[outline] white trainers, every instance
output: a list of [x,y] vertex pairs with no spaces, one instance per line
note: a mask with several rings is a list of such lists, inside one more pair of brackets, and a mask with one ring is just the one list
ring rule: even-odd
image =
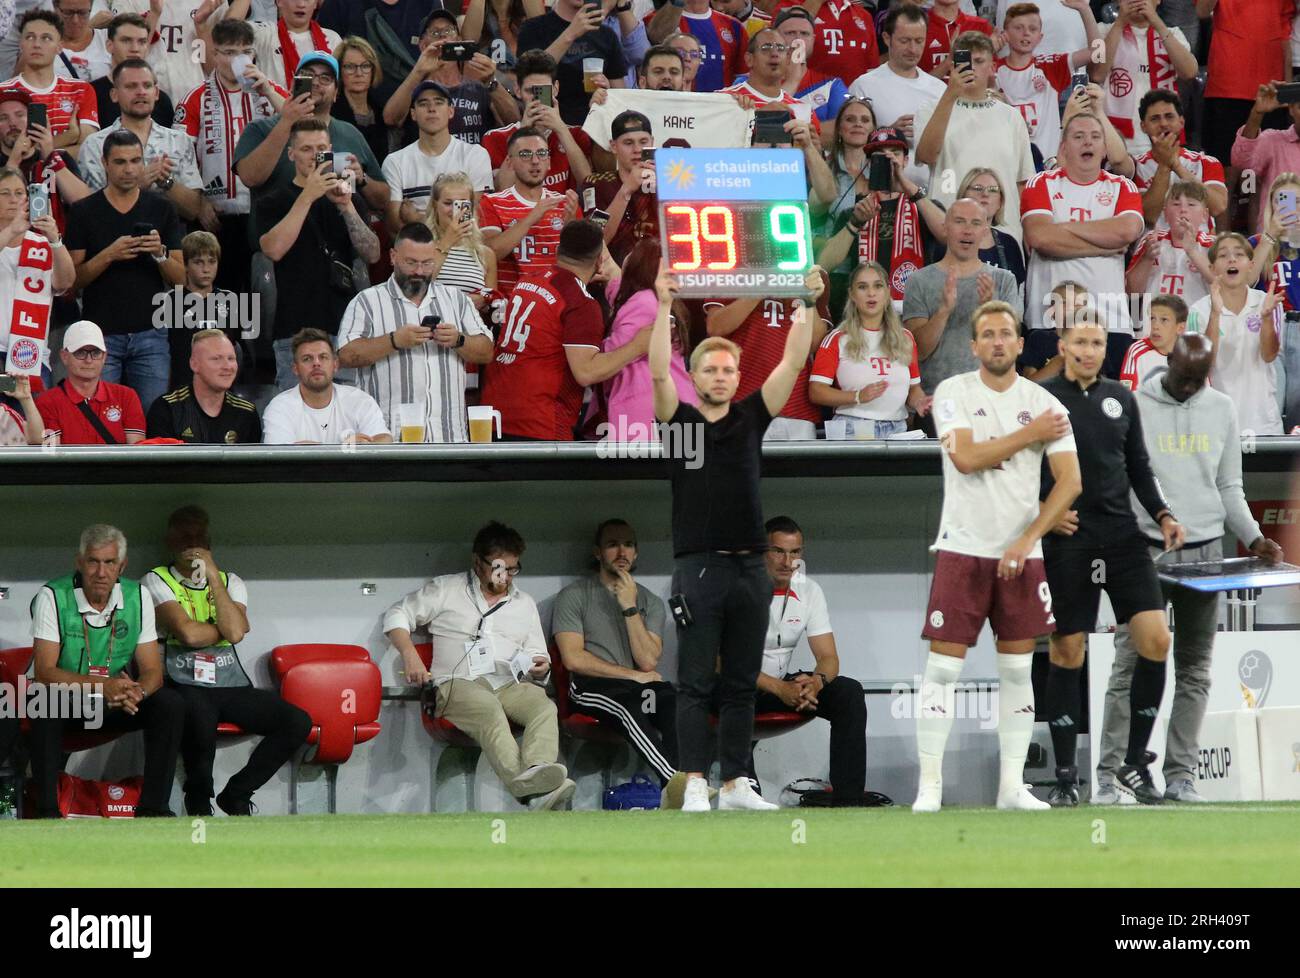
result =
[[720,790],[718,797],[718,810],[740,810],[763,811],[778,810],[780,806],[767,802],[754,790],[756,783],[752,779],[742,778],[735,781],[733,787],[729,789],[725,787]]
[[1052,806],[1036,797],[1031,793],[1029,785],[1021,785],[1017,788],[999,794],[996,807],[1001,810],[1018,810],[1041,811],[1050,810]]
[[700,777],[687,778],[680,809],[685,812],[702,812],[711,810],[708,784],[707,779]]
[[911,809],[915,813],[933,813],[941,810],[942,798],[942,782],[932,782],[919,785],[917,796]]
[[557,763],[536,764],[524,770],[511,779],[507,787],[515,797],[520,798],[547,794],[560,787],[567,777],[567,769],[562,765]]
[[550,792],[530,798],[527,804],[530,811],[545,811],[552,810],[570,802],[575,792],[576,786],[575,781],[565,778],[560,785]]
[[1190,778],[1184,778],[1173,782],[1165,789],[1164,798],[1169,801],[1199,804],[1207,803],[1207,799],[1200,795],[1196,788],[1195,784]]

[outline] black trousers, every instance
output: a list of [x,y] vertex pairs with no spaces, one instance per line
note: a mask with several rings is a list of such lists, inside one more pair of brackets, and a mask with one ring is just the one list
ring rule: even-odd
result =
[[748,775],[756,688],[768,622],[771,588],[762,554],[736,555],[705,553],[677,557],[672,592],[684,596],[694,623],[678,629],[678,734],[681,769],[708,772],[711,762],[709,717],[715,686],[718,694],[719,712],[717,752],[724,782]]
[[20,733],[20,720],[16,717],[0,717],[0,768],[4,767],[10,760],[12,750]]
[[[866,744],[867,711],[863,689],[859,681],[840,675],[826,685],[818,696],[818,705],[810,715],[828,720],[831,727],[829,750],[829,774],[835,797],[861,799],[865,790]],[[755,711],[759,713],[789,711],[789,707],[772,693],[761,691],[756,694]],[[757,779],[751,750],[749,766],[750,777]],[[788,681],[807,672],[787,674],[784,679]]]
[[677,770],[678,749],[677,742],[676,698],[673,686],[666,682],[641,683],[633,680],[583,676],[573,676],[570,686],[570,701],[574,710],[593,717],[603,724],[616,727],[628,742],[653,769],[663,783],[669,780]]
[[[131,715],[118,708],[105,711],[101,730],[108,732],[127,732],[142,730],[144,734],[145,762],[140,807],[160,811],[168,809],[183,728],[185,707],[182,697],[164,685],[142,701],[137,714]],[[31,720],[30,736],[31,762],[36,789],[38,815],[57,816],[57,776],[64,768],[63,736],[65,732],[86,730],[85,719],[35,719]]]
[[185,703],[185,723],[181,751],[186,773],[184,793],[208,798],[214,795],[213,773],[218,722],[234,723],[249,733],[262,735],[263,739],[252,752],[245,767],[230,778],[225,790],[231,797],[246,799],[267,782],[305,741],[312,726],[311,718],[305,711],[285,701],[273,692],[249,687],[207,688],[169,683]]

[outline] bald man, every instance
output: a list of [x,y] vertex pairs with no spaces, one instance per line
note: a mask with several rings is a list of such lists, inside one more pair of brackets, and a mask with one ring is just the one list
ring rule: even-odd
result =
[[[1185,544],[1166,560],[1175,563],[1221,560],[1223,556],[1221,540],[1227,527],[1254,555],[1274,564],[1283,559],[1280,545],[1264,538],[1245,501],[1236,411],[1230,398],[1206,384],[1213,361],[1213,347],[1203,334],[1185,334],[1178,339],[1168,359],[1168,369],[1149,375],[1136,392],[1145,441],[1153,470],[1187,532]],[[1210,660],[1219,617],[1219,595],[1162,584],[1162,591],[1174,610],[1173,654],[1175,685],[1164,763],[1165,800],[1190,803],[1205,801],[1195,790],[1195,773],[1199,732],[1208,701]],[[1112,804],[1119,799],[1114,776],[1122,762],[1129,724],[1129,690],[1137,655],[1129,630],[1122,625],[1117,632],[1115,660],[1106,695],[1094,804]],[[1140,506],[1134,504],[1140,527],[1149,541],[1153,558],[1163,550],[1159,532]]]

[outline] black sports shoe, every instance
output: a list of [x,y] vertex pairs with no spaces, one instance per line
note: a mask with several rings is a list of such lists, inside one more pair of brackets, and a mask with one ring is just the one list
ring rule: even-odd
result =
[[1078,778],[1077,766],[1056,767],[1056,774],[1057,782],[1049,793],[1047,800],[1052,807],[1077,807],[1079,803]]
[[210,797],[202,794],[185,794],[185,808],[188,815],[210,817],[214,815]]
[[1148,768],[1156,759],[1156,755],[1150,751],[1145,751],[1140,764],[1126,764],[1119,769],[1116,775],[1116,787],[1119,792],[1134,798],[1137,802],[1147,805],[1163,805],[1164,797],[1155,787]]
[[256,813],[256,807],[249,797],[234,797],[229,795],[224,791],[216,796],[216,805],[229,816],[250,816]]

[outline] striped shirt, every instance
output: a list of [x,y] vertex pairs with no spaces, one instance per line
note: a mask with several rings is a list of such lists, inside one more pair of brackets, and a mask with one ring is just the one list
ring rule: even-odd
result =
[[[468,428],[465,398],[466,378],[465,363],[455,350],[444,348],[430,341],[409,350],[399,350],[358,371],[357,386],[375,399],[394,433],[400,431],[400,404],[421,404],[423,411],[427,443],[468,442]],[[391,335],[403,324],[418,324],[427,315],[437,315],[467,335],[491,335],[465,294],[438,283],[432,284],[418,307],[405,297],[393,278],[362,291],[347,305],[336,339],[340,349],[353,340]]]
[[57,76],[51,86],[38,90],[18,75],[0,84],[1,89],[19,88],[27,92],[33,101],[46,106],[51,134],[57,137],[68,129],[71,120],[75,117],[83,128],[92,131],[99,128],[98,113],[98,104],[94,91],[87,82]]
[[[164,155],[169,156],[175,166],[172,173],[176,183],[184,187],[202,192],[203,182],[198,169],[193,142],[184,131],[163,126],[150,120],[151,129],[143,153],[143,161],[145,165]],[[82,180],[93,190],[102,190],[107,183],[102,156],[104,143],[110,133],[124,128],[121,117],[107,127],[86,138],[78,158]]]
[[[521,264],[525,266],[528,274],[538,273],[554,265],[558,249],[559,236],[563,226],[563,207],[553,207],[549,214],[540,219],[520,241],[510,255],[498,261],[498,291],[503,295],[508,295],[522,276]],[[515,186],[498,192],[485,194],[479,200],[478,224],[484,232],[507,230],[533,210],[534,203],[520,195]],[[561,196],[543,187],[543,200]]]
[[468,294],[486,291],[485,271],[481,260],[467,248],[458,245],[451,248],[446,255],[436,280],[437,284]]

